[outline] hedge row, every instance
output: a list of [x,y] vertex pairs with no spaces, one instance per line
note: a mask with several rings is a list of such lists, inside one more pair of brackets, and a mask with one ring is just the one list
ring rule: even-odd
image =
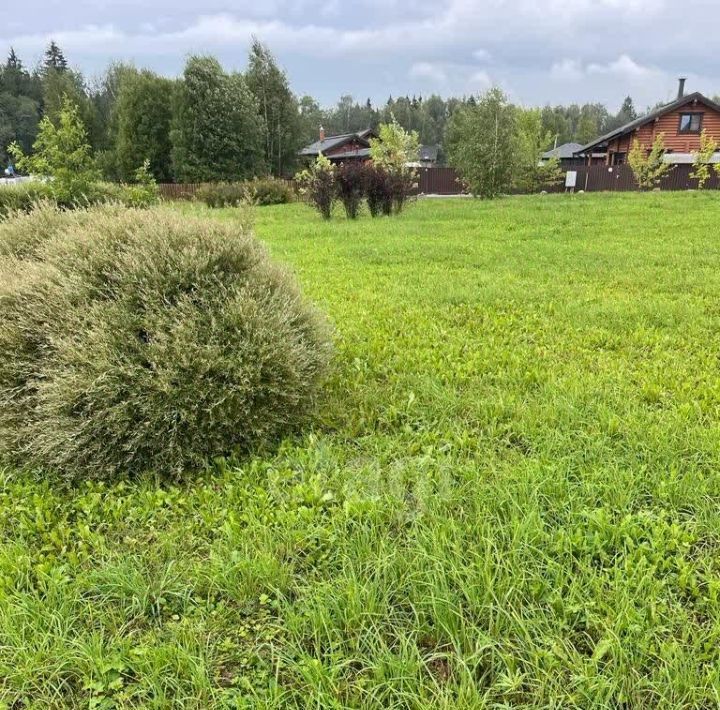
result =
[[204,185],[197,190],[195,198],[212,208],[236,206],[244,202],[248,202],[263,206],[268,205],[285,204],[293,201],[295,196],[292,186],[286,181],[273,178],[256,178],[248,181],[229,183],[217,183]]
[[50,182],[29,181],[20,183],[0,186],[0,218],[6,217],[13,212],[29,212],[38,202],[49,201],[65,208],[85,207],[106,203],[116,203],[131,207],[147,207],[158,201],[157,186],[117,184],[101,182],[94,183],[89,190],[74,197],[72,201],[57,201]]

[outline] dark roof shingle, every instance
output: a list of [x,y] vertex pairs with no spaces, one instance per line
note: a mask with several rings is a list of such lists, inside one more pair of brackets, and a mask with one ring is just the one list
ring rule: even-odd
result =
[[544,153],[543,152],[542,158],[548,160],[552,158],[565,159],[571,159],[582,147],[580,143],[568,142]]

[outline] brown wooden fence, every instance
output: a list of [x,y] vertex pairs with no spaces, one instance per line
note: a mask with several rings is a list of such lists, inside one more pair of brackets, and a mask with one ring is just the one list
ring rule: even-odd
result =
[[[577,173],[575,191],[583,190],[587,192],[610,191],[634,191],[638,189],[632,170],[628,165],[613,166],[594,165],[570,168]],[[455,170],[451,168],[424,168],[419,171],[418,180],[418,194],[454,195],[463,193],[463,185]],[[697,181],[689,176],[694,166],[685,164],[674,165],[658,186],[661,190],[671,191],[697,189]],[[720,189],[720,177],[713,171],[706,185],[708,189]],[[561,184],[546,188],[548,192],[565,192],[564,179]]]
[[462,182],[457,172],[454,168],[446,167],[432,167],[418,169],[417,182],[418,186],[417,191],[420,194],[433,195],[455,195],[460,194],[464,191]]
[[[573,168],[577,173],[576,190],[584,190],[589,192],[602,191],[633,191],[638,189],[631,169],[628,165],[614,166],[595,165]],[[690,177],[694,166],[686,164],[679,164],[674,166],[658,185],[661,190],[673,191],[697,189],[697,180]],[[709,189],[717,189],[720,185],[720,181],[713,170],[705,187]],[[565,191],[565,186],[561,185],[554,191]]]
[[[577,174],[575,191],[583,190],[587,192],[608,191],[629,191],[638,190],[630,166],[624,165],[610,167],[602,165],[572,167]],[[454,168],[447,167],[434,167],[418,169],[417,193],[421,195],[459,195],[465,192],[462,182]],[[685,190],[697,188],[697,181],[689,177],[694,167],[690,165],[677,165],[664,177],[659,186],[660,190]],[[202,184],[160,184],[160,191],[163,198],[171,200],[192,199]],[[720,189],[720,179],[713,170],[706,186],[709,189]],[[549,192],[565,192],[564,183],[545,189]]]
[[202,185],[201,183],[188,183],[184,184],[174,183],[161,183],[159,186],[161,197],[168,200],[189,200],[193,199],[197,191]]

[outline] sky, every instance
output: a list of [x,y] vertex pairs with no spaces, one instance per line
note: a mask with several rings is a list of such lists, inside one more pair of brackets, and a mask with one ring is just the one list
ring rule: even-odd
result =
[[638,110],[676,96],[678,75],[688,77],[687,90],[720,95],[720,57],[715,36],[720,22],[720,2],[714,0],[427,0],[169,0],[0,0],[0,54],[12,46],[27,65],[39,60],[51,37],[59,43],[69,61],[89,76],[99,76],[111,60],[129,61],[169,76],[178,76],[189,53],[215,54],[228,69],[243,69],[252,35],[267,43],[287,72],[296,94],[311,94],[327,107],[344,94],[381,104],[391,95],[475,95],[496,84],[506,91],[513,101],[527,106],[577,102],[602,102],[615,111],[626,95],[632,96]]

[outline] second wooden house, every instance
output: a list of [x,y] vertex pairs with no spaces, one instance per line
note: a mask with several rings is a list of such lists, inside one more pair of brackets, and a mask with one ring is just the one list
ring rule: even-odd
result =
[[678,97],[672,102],[661,106],[649,113],[614,130],[579,148],[574,154],[588,155],[599,152],[605,152],[605,163],[612,166],[625,164],[635,139],[649,150],[658,134],[663,134],[667,161],[675,163],[692,163],[693,155],[700,147],[701,135],[703,131],[720,144],[720,105],[698,92],[684,94],[685,79],[680,79]]

